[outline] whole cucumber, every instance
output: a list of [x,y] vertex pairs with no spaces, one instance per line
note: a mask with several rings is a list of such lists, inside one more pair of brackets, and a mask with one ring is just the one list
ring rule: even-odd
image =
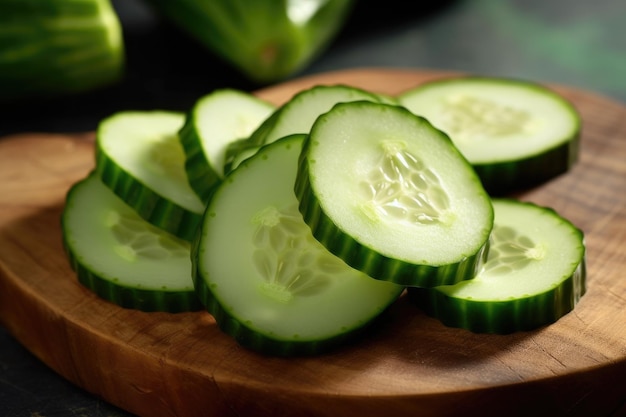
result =
[[110,84],[121,78],[125,60],[121,24],[109,0],[0,0],[0,101],[82,92]]
[[147,0],[157,11],[204,45],[210,50],[237,69],[250,80],[261,84],[274,82],[285,78],[304,68],[327,47],[342,27],[354,4],[354,0]]

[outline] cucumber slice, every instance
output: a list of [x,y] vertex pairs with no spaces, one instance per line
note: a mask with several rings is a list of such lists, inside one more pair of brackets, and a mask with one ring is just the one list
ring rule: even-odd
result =
[[315,122],[304,146],[295,188],[305,222],[310,226],[315,237],[331,251],[350,265],[375,278],[409,286],[435,286],[472,278],[485,252],[493,221],[493,211],[490,199],[472,168],[444,133],[436,129],[426,120],[399,106],[364,101],[337,104]]
[[79,282],[99,296],[120,306],[145,311],[158,311],[175,312],[199,310],[203,307],[196,296],[191,275],[190,244],[167,233],[141,219],[137,213],[120,199],[93,173],[72,186],[66,197],[66,204],[62,214],[62,232],[64,248],[72,267],[76,272]]
[[192,246],[193,275],[197,293],[224,332],[232,336],[243,346],[267,354],[279,356],[303,355],[319,353],[352,339],[386,309],[403,292],[403,287],[392,283],[375,280],[352,268],[331,254],[314,238],[298,211],[298,202],[292,190],[304,135],[292,135],[265,146],[228,175],[216,188],[209,202],[200,234]]
[[495,195],[531,187],[549,180],[569,170],[578,159],[581,124],[580,116],[572,104],[555,92],[538,84],[526,81],[488,77],[468,76],[437,80],[423,84],[407,91],[398,96],[399,103],[415,113],[428,119],[433,125],[446,132],[474,167],[488,192]]
[[180,131],[179,136],[185,152],[186,159],[185,164],[188,180],[191,186],[201,199],[206,202],[212,186],[224,177],[225,152],[227,145],[240,139],[247,138],[275,109],[274,105],[246,92],[233,89],[219,89],[199,99],[187,115],[185,123]]
[[97,128],[96,147],[96,165],[95,170],[103,182],[138,213],[145,220],[183,239],[192,240],[201,219],[205,205],[191,187],[188,181],[185,169],[185,154],[177,133],[182,128],[185,118],[184,113],[154,110],[155,111],[122,111],[102,120]]
[[382,93],[372,92],[374,95],[375,93],[378,98],[378,102],[379,101],[383,103],[394,105],[400,105],[397,97],[389,94]]
[[455,284],[426,289],[409,289],[410,299],[427,312],[449,326],[463,328],[479,333],[483,332],[504,334],[524,330],[531,330],[554,322],[572,310],[586,291],[586,274],[584,236],[582,231],[550,208],[539,206],[532,203],[502,198],[493,200],[495,223],[492,234],[489,255],[483,267],[474,279]]
[[121,24],[109,0],[1,0],[0,9],[0,102],[9,102],[13,100],[25,100],[37,97],[51,97],[78,93],[93,90],[119,81],[123,74],[125,59]]
[[297,93],[288,101],[277,109],[246,139],[233,143],[227,151],[227,171],[235,168],[240,161],[245,159],[246,155],[252,155],[259,147],[291,134],[307,134],[318,116],[328,111],[335,103],[360,100],[381,101],[383,97],[359,88],[343,85],[316,85]]

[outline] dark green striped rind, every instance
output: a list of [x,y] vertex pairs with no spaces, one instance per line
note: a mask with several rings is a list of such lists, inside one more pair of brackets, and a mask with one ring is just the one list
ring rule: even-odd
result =
[[353,343],[380,320],[384,312],[365,324],[330,338],[315,340],[304,340],[300,341],[276,339],[252,329],[230,314],[228,310],[220,304],[199,272],[197,267],[198,251],[198,241],[192,244],[192,272],[195,292],[201,303],[214,318],[221,331],[233,338],[237,343],[246,348],[267,356],[284,357],[302,357],[323,354],[342,346],[346,346]]
[[[581,116],[572,103],[563,96],[548,87],[521,79],[488,77],[475,75],[468,75],[438,79],[422,84],[397,96],[398,103],[418,113],[411,104],[411,96],[437,87],[472,82],[499,85],[505,88],[510,87],[522,88],[548,98],[561,106],[563,112],[569,114],[572,122],[571,129],[563,135],[553,147],[539,150],[531,155],[520,156],[516,158],[502,159],[486,162],[469,161],[483,183],[485,189],[491,196],[500,196],[515,192],[521,191],[546,182],[570,170],[579,158],[580,138],[582,121]],[[515,104],[515,97],[510,93],[511,104]],[[490,151],[486,148],[485,153]]]
[[579,158],[580,136],[580,130],[578,127],[574,136],[555,147],[539,154],[516,160],[500,162],[476,164],[471,165],[481,180],[486,191],[493,196],[500,196],[524,190],[544,183],[570,170]]
[[96,162],[95,171],[103,183],[127,204],[136,211],[139,216],[148,222],[184,240],[191,241],[196,233],[202,217],[202,213],[195,213],[162,196],[136,178],[117,164],[104,152],[100,146],[96,145]]
[[[100,218],[97,211],[101,209],[115,211],[115,204],[121,205],[117,198],[102,194],[89,196],[85,193],[86,187],[92,187],[97,176],[92,172],[83,180],[75,184],[67,193],[66,204],[60,220],[62,232],[62,244],[67,259],[79,282],[93,293],[102,298],[122,307],[149,312],[158,311],[175,313],[201,310],[202,306],[192,286],[180,287],[180,276],[174,277],[172,285],[178,286],[178,289],[158,288],[125,283],[123,277],[117,278],[115,271],[120,271],[119,265],[111,265],[114,262],[121,262],[129,268],[128,276],[139,276],[147,272],[139,267],[131,273],[134,263],[111,255],[115,249],[111,246],[97,247],[99,243],[107,240],[106,235],[111,233],[110,226]],[[98,243],[93,245],[88,241],[75,238],[76,227],[83,231],[84,227],[90,228],[89,237]],[[109,259],[105,266],[100,268],[92,266],[83,258],[88,253],[90,258]],[[81,211],[76,208],[78,199],[90,204],[79,204],[85,211]],[[182,279],[191,279],[191,271],[186,268],[182,268],[188,275]],[[111,194],[106,187],[100,185],[102,191]],[[117,203],[109,204],[115,198]],[[181,268],[177,268],[176,273],[181,272]],[[112,252],[102,254],[103,250]],[[126,211],[131,211],[123,205]],[[106,270],[110,264],[111,269]]]
[[194,290],[186,291],[160,291],[130,287],[118,284],[90,270],[87,266],[83,265],[73,253],[65,238],[63,242],[67,257],[72,268],[76,273],[78,281],[84,286],[98,296],[121,307],[148,312],[153,312],[157,311],[173,313],[193,311],[200,311],[203,307]]
[[408,288],[407,293],[408,299],[420,308],[427,314],[439,320],[445,325],[451,327],[462,328],[477,333],[508,334],[519,331],[529,331],[553,323],[573,310],[582,296],[586,293],[586,263],[584,258],[573,274],[556,287],[543,293],[519,299],[498,301],[481,301],[452,297],[435,289],[417,288]]
[[306,157],[306,148],[310,141],[305,141],[305,147],[300,155],[298,176],[295,183],[294,190],[299,201],[299,209],[303,216],[304,221],[309,225],[315,238],[319,241],[332,253],[345,261],[348,265],[365,273],[373,278],[393,282],[404,286],[429,287],[450,284],[473,278],[487,255],[489,244],[488,240],[475,254],[463,258],[455,263],[440,265],[416,264],[397,259],[390,258],[362,244],[339,228],[322,210],[320,203],[311,188]]
[[[507,198],[492,200],[496,211],[494,233],[491,239],[492,250],[481,272],[476,276],[475,281],[460,283],[459,287],[409,288],[407,292],[409,300],[433,317],[438,319],[447,326],[461,328],[478,333],[506,334],[518,331],[528,331],[553,323],[573,310],[587,290],[586,248],[584,242],[584,232],[568,220],[562,217],[552,208]],[[559,239],[548,244],[551,248],[552,256],[535,258],[529,248],[542,248],[544,244],[543,236],[547,236],[546,240]],[[545,267],[524,272],[529,263],[520,262],[522,252],[532,262],[546,262]],[[548,275],[551,260],[562,263],[564,268],[552,276]],[[550,218],[552,222],[548,226],[544,221],[534,227],[528,223],[542,218]],[[486,283],[493,285],[494,290],[481,288],[484,272]],[[511,287],[499,287],[496,281],[501,280]],[[506,275],[510,273],[519,273],[513,281]],[[505,212],[506,208],[517,206],[517,211]],[[520,210],[528,210],[528,219]],[[499,215],[506,219],[500,223]],[[566,256],[576,256],[571,260]],[[535,281],[531,285],[526,281]]]
[[190,186],[206,205],[212,188],[221,180],[220,176],[211,165],[207,159],[202,144],[202,140],[196,128],[197,124],[195,113],[190,112],[187,116],[178,136],[183,148],[185,155],[185,169]]
[[0,101],[44,97],[81,92],[108,85],[119,80],[122,76],[125,62],[123,39],[119,20],[108,0],[3,0],[0,16]]

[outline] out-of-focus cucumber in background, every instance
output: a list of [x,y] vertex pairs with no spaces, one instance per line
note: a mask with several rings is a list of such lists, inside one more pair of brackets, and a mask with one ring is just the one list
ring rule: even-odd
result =
[[[0,100],[6,101],[58,96],[87,91],[119,82],[124,74],[126,55],[124,32],[130,24],[125,24],[126,16],[137,16],[138,9],[130,3],[107,0],[0,0]],[[260,85],[280,81],[304,68],[327,47],[345,23],[355,0],[242,0],[220,1],[188,0],[143,0],[147,8],[140,17],[147,18],[149,13],[167,21],[207,49],[197,52],[203,55],[209,52],[220,58],[251,81]],[[166,45],[180,47],[186,39],[163,39]],[[182,66],[196,62],[196,58],[192,55],[175,63]],[[139,52],[131,50],[132,57],[139,56]],[[151,37],[142,36],[150,42]]]
[[[445,69],[523,78],[571,85],[626,100],[626,3],[622,0],[571,1],[565,0],[437,0],[422,2],[416,8],[411,2],[388,0],[383,3],[371,0],[249,0],[214,1],[192,0],[0,0],[0,135],[24,131],[67,132],[93,130],[101,118],[117,110],[163,108],[186,111],[198,97],[216,88],[229,87],[251,90],[307,74],[354,67],[391,67]],[[107,43],[114,46],[107,50],[102,44],[108,33]],[[95,19],[97,11],[103,19]]]

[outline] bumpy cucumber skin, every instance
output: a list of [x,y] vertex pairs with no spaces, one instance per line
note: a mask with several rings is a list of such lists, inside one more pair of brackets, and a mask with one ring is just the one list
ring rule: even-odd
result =
[[581,116],[572,103],[554,91],[539,84],[523,80],[510,78],[499,78],[475,75],[466,75],[433,80],[400,94],[396,98],[401,106],[406,104],[405,96],[440,85],[451,85],[455,83],[474,82],[479,83],[484,82],[503,85],[518,86],[550,97],[561,105],[570,115],[575,124],[570,134],[552,148],[522,158],[484,163],[478,163],[470,161],[481,180],[486,191],[494,197],[501,197],[511,193],[525,190],[546,182],[555,178],[571,169],[579,159],[581,128]]
[[195,213],[163,197],[137,179],[130,173],[118,165],[96,143],[96,162],[95,171],[102,181],[106,185],[117,195],[136,211],[138,215],[148,222],[180,238],[188,241],[192,240],[202,219],[202,213]]
[[3,0],[0,16],[0,101],[21,100],[36,97],[49,97],[79,93],[106,86],[118,81],[123,73],[125,60],[121,26],[109,0]]
[[294,190],[299,200],[299,209],[316,239],[322,243],[329,251],[345,261],[349,265],[364,272],[373,278],[385,280],[409,287],[432,287],[440,285],[453,284],[460,281],[473,278],[486,257],[488,253],[489,241],[475,254],[464,258],[457,263],[437,266],[429,265],[413,264],[390,258],[378,253],[342,232],[324,212],[319,201],[311,190],[308,172],[308,164],[305,160],[306,151],[304,147],[300,160],[298,178],[295,185]]
[[[79,282],[88,289],[101,298],[124,308],[134,309],[147,312],[164,312],[175,313],[201,310],[203,307],[193,288],[188,291],[157,291],[130,287],[115,283],[92,271],[80,262],[73,249],[68,234],[62,232],[62,244],[70,266],[75,273]],[[79,181],[72,186],[66,195],[66,202],[70,203],[78,192],[81,182]],[[65,210],[61,217],[61,230],[66,230],[65,224],[67,215]],[[90,175],[94,176],[93,171]]]
[[[539,294],[513,300],[493,301],[474,300],[465,298],[451,296],[434,288],[407,288],[407,299],[417,306],[430,316],[440,320],[445,326],[465,329],[475,333],[508,334],[520,331],[531,331],[550,324],[554,323],[573,310],[587,290],[587,272],[583,231],[571,225],[577,236],[583,244],[583,255],[581,261],[576,267],[571,275],[565,279],[556,287]],[[557,216],[557,212],[549,207],[542,207]]]
[[196,192],[203,202],[207,203],[212,187],[218,183],[221,179],[220,175],[213,169],[207,159],[202,146],[202,141],[195,126],[195,121],[193,116],[188,116],[179,133],[179,137],[185,153],[185,168],[190,186]]

